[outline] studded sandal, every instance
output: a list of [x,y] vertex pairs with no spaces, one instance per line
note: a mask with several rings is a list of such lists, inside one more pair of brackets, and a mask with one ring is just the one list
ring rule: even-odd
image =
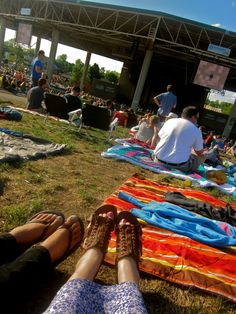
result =
[[[117,262],[123,258],[124,257],[128,256],[132,256],[138,265],[140,258],[142,254],[142,238],[141,240],[142,231],[141,227],[136,217],[131,213],[127,211],[123,211],[118,214],[117,219],[116,233],[117,235]],[[121,219],[125,219],[130,224],[120,224]]]

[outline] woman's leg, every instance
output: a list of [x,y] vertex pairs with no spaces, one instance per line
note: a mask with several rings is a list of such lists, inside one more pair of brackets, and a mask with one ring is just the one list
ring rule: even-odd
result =
[[138,264],[141,254],[142,249],[141,234],[142,233],[141,228],[137,220],[131,213],[127,212],[122,212],[118,215],[117,236],[117,262],[118,282],[119,284],[125,282],[135,282],[138,286],[140,277],[139,275]]
[[[90,240],[85,238],[84,244],[83,245],[86,250],[76,265],[75,270],[69,280],[78,279],[84,279],[92,281],[95,277],[99,269],[104,257],[104,252],[107,248],[111,233],[111,229],[108,229],[108,233],[103,239],[105,238],[105,242],[99,244],[96,239],[93,244],[94,238],[90,244]],[[113,212],[109,212],[99,214],[99,224],[101,229],[105,230],[103,227],[110,224],[113,225],[114,221],[114,217]],[[99,230],[97,233],[92,230],[94,227],[94,231],[98,227],[95,223],[93,226],[93,220],[87,229],[90,229],[89,236],[94,236],[99,237]],[[100,235],[105,236],[100,233]]]
[[122,258],[118,263],[117,268],[118,266],[118,283],[127,282],[127,281],[136,283],[138,286],[140,278],[139,273],[139,272],[136,261],[135,261],[133,257],[129,256]]
[[[1,300],[6,300],[19,298],[26,298],[28,293],[35,289],[40,284],[47,279],[49,273],[53,270],[55,262],[67,252],[74,248],[77,248],[81,242],[82,237],[80,223],[79,221],[74,218],[77,216],[70,216],[61,228],[59,228],[44,241],[40,245],[30,248],[15,260],[13,262],[0,266],[0,290]],[[21,238],[25,242],[27,238],[26,233],[24,237],[21,234]],[[32,240],[32,234],[29,234],[29,239]],[[37,229],[36,223],[35,228]]]
[[29,222],[21,226],[15,228],[11,231],[9,233],[5,233],[0,235],[0,248],[1,252],[0,257],[0,265],[11,262],[27,249],[27,248],[36,243],[37,243],[39,238],[42,234],[47,227],[47,229],[45,234],[45,238],[46,237],[53,233],[63,222],[63,218],[54,214],[47,213],[47,214],[38,213],[34,218],[33,222]]

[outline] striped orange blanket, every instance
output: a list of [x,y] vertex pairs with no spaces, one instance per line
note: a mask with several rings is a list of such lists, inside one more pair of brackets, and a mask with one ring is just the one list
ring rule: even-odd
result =
[[[195,241],[191,239],[163,229],[143,224],[143,254],[140,266],[140,270],[157,276],[163,279],[179,284],[196,287],[206,291],[226,297],[232,301],[236,302],[236,247],[219,248],[215,248]],[[222,201],[204,192],[191,189],[185,189],[166,186],[153,181],[135,176],[129,179],[114,193],[107,198],[104,203],[115,205],[119,211],[132,209],[133,205],[122,200],[117,197],[118,192],[122,191],[127,193],[139,200],[148,203],[153,200],[162,202],[166,192],[177,191],[188,197],[207,202],[215,207],[219,206],[224,207],[226,204]],[[105,261],[111,264],[115,264],[116,239],[113,233],[109,246]],[[231,206],[236,210],[236,205]]]

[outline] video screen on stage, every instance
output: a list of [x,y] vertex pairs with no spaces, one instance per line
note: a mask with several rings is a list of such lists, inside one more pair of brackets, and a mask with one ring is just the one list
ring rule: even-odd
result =
[[193,83],[201,86],[217,90],[223,90],[224,88],[225,82],[227,78],[230,68],[226,67],[216,64],[201,60],[198,67]]
[[32,33],[32,25],[27,23],[19,23],[18,26],[16,38],[16,42],[19,43],[27,45],[30,45]]

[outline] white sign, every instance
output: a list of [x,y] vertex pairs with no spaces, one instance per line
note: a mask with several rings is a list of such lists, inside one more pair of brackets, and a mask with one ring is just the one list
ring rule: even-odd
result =
[[31,13],[31,8],[21,8],[20,13],[22,15],[24,15],[29,16]]
[[217,54],[223,55],[225,56],[229,56],[231,51],[231,49],[216,45],[212,44],[209,44],[208,49],[208,51],[213,52]]

